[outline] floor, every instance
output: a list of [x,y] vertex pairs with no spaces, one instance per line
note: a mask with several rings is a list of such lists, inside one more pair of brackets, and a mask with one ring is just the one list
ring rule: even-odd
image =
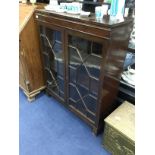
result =
[[97,136],[93,135],[91,128],[83,121],[77,117],[71,112],[51,97],[49,97],[43,93],[37,96],[37,98],[34,102],[30,103],[27,100],[23,92],[20,89],[19,93],[20,113],[20,122],[19,128],[20,126],[20,132],[19,136],[20,140],[20,155],[111,155],[101,146],[102,140],[102,135]]

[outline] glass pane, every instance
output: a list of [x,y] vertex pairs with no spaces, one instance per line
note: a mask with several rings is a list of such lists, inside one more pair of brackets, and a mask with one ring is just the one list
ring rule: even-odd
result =
[[51,92],[55,94],[62,99],[64,98],[64,60],[62,48],[61,32],[57,31],[51,29],[46,27],[40,26],[40,35],[42,47],[42,51],[43,55],[45,72],[46,73],[47,87]]
[[101,44],[91,41],[77,37],[69,35],[68,44],[69,60],[68,64],[69,64],[68,68],[69,74],[69,104],[81,112],[92,120],[96,119],[95,118],[96,107],[99,82],[100,72],[100,68],[102,60],[102,44]]

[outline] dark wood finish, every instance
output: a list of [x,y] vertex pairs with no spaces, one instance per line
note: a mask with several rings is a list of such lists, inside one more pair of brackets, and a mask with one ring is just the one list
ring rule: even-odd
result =
[[[40,35],[44,34],[49,36],[48,31],[57,31],[61,32],[61,41],[62,49],[64,57],[64,64],[63,69],[64,75],[64,93],[65,91],[64,100],[63,104],[67,107],[81,118],[86,121],[89,125],[93,127],[93,130],[96,134],[103,130],[103,126],[104,118],[110,113],[114,110],[115,106],[114,102],[117,96],[118,89],[121,73],[123,69],[123,65],[125,57],[129,39],[132,28],[133,23],[133,19],[129,18],[122,21],[110,21],[108,16],[103,19],[104,20],[97,21],[94,16],[86,18],[82,18],[78,15],[73,15],[62,13],[49,12],[41,9],[35,11],[35,18],[38,22],[38,26],[44,28],[40,31]],[[91,61],[93,65],[95,58],[98,60],[102,59],[101,60],[98,65],[98,69],[99,73],[97,78],[92,77],[92,74],[85,77],[78,83],[79,77],[76,76],[76,80],[69,74],[72,73],[71,68],[73,69],[76,61],[72,59],[73,49],[78,53],[78,49],[81,54],[83,54],[84,50],[80,50],[80,45],[75,45],[84,43],[85,42],[93,48],[88,47],[87,48],[87,52],[89,48],[90,48],[90,54],[87,53],[87,57],[85,60],[80,59],[80,68],[81,66],[90,72],[91,66],[89,63],[87,58],[93,57],[93,61]],[[84,82],[84,86],[89,80],[89,83],[87,87],[88,93],[87,95],[94,98],[94,102],[89,104],[91,104],[90,107],[95,103],[95,111],[91,110],[87,107],[89,103],[87,103],[85,108],[80,107],[81,101],[83,105],[88,101],[83,101],[86,95],[85,96],[79,95],[85,87],[81,86]],[[96,79],[97,90],[95,96],[91,90],[96,89],[95,82],[90,81],[93,79]],[[77,68],[76,71],[76,75],[83,75],[86,71],[79,73]],[[43,52],[45,42],[41,39],[42,47],[42,52]],[[76,100],[76,96],[73,92],[78,92],[79,100]],[[99,54],[94,55],[94,51],[98,50]],[[53,95],[52,93],[47,86],[47,89],[50,94]],[[45,49],[48,54],[51,51]],[[78,40],[84,40],[79,43]],[[72,95],[74,95],[75,97],[73,100]],[[54,96],[59,100],[59,97]],[[91,84],[92,88],[89,88]],[[51,43],[53,42],[51,39]],[[52,60],[48,61],[51,62]]]
[[37,94],[42,90],[45,88],[45,79],[44,79],[42,63],[41,58],[39,40],[38,31],[37,29],[36,22],[34,19],[34,10],[38,7],[42,7],[36,5],[34,6],[25,4],[21,4],[19,5],[20,9],[20,19],[19,26],[20,30],[19,35],[19,47],[20,45],[19,52],[19,83],[20,87],[24,92],[28,98],[29,101],[32,101]]

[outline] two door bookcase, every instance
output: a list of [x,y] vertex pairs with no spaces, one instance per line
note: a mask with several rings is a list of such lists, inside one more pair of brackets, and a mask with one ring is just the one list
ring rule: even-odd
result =
[[121,22],[112,22],[108,17],[98,22],[94,17],[82,18],[78,15],[73,15],[42,10],[36,10],[35,16],[39,29],[40,38],[44,67],[44,71],[46,79],[46,92],[62,103],[70,110],[85,121],[92,127],[95,134],[99,133],[103,128],[104,119],[115,107],[115,100],[117,95],[120,76],[122,71],[130,34],[132,27],[132,19],[127,19]]

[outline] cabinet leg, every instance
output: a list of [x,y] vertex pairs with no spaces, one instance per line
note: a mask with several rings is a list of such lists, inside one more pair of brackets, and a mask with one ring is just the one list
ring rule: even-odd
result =
[[45,93],[46,95],[50,97],[51,96],[48,90],[46,88]]
[[28,101],[31,102],[33,102],[35,99],[34,95],[33,97],[28,97]]
[[30,102],[34,101],[36,96],[43,90],[45,90],[46,87],[44,86],[40,88],[33,91],[34,92],[29,92],[26,90],[21,86],[20,87],[24,93],[27,97],[27,100]]
[[93,133],[92,131],[93,135],[97,136],[98,135],[98,131],[96,127],[93,127]]
[[102,134],[103,130],[104,129],[100,128],[93,127],[93,133],[96,137],[97,136],[100,134]]

